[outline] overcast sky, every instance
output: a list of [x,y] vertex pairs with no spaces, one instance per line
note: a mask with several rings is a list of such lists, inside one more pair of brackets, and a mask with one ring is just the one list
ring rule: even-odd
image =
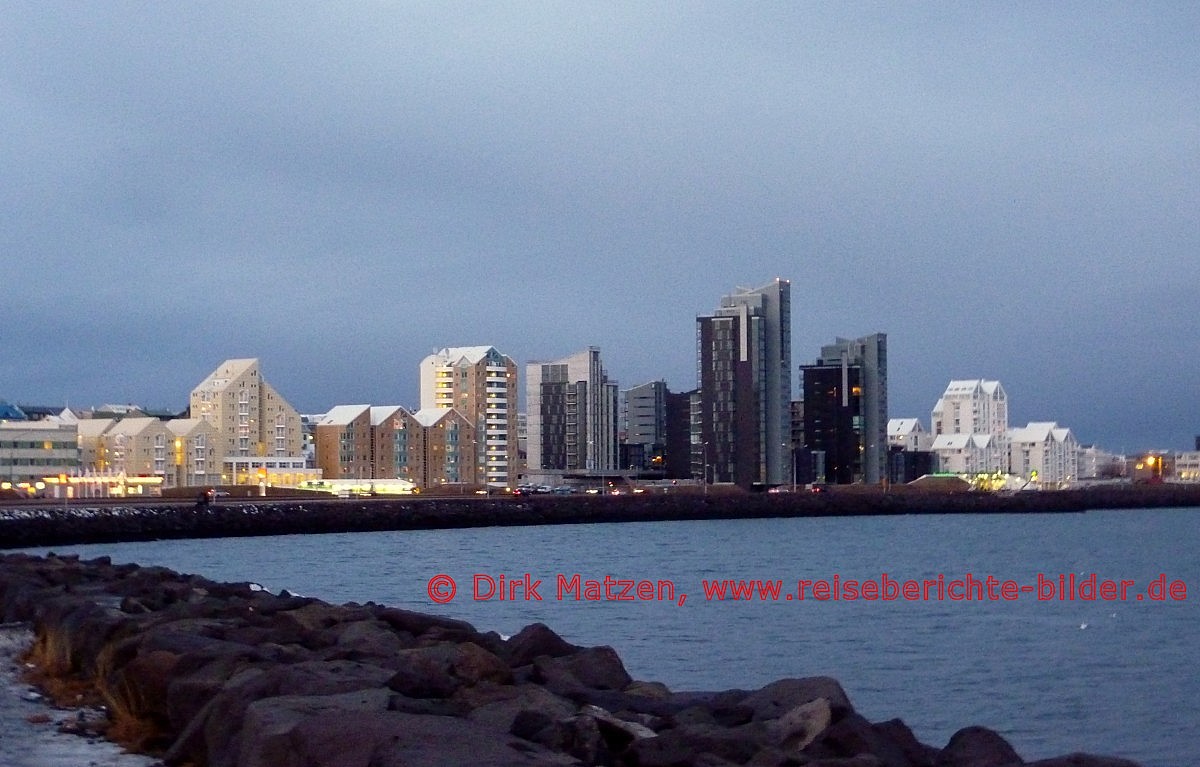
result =
[[735,287],[792,280],[794,363],[806,363],[837,336],[889,334],[891,416],[924,420],[950,378],[998,378],[1008,392],[1012,423],[1053,419],[1107,449],[1190,448],[1200,422],[1200,6],[1193,3],[520,3],[37,3],[6,2],[0,21],[0,305],[3,309],[0,399],[31,404],[186,406],[189,391],[225,358],[259,357],[266,378],[303,413],[349,403],[417,405],[419,359],[444,346],[493,345],[523,364],[597,345],[621,388],[659,378],[680,391],[695,386],[695,320]]

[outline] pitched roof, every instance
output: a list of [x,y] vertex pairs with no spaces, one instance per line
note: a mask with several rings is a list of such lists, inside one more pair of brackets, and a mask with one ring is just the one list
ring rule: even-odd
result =
[[458,412],[451,408],[424,408],[412,413],[413,418],[422,426],[427,428],[435,425],[449,415]]
[[165,421],[165,424],[170,431],[177,436],[185,436],[200,425],[207,423],[203,418],[177,418]]
[[1009,439],[1015,443],[1046,443],[1052,439],[1054,430],[1058,428],[1057,422],[1030,422],[1027,426],[1009,429]]
[[983,449],[992,445],[994,438],[993,434],[980,434],[953,433],[937,435],[934,440],[931,449],[934,451],[952,449],[960,450],[970,448]]
[[79,420],[77,427],[78,436],[82,438],[97,437],[101,436],[116,423],[116,419],[106,418],[88,418]]
[[223,389],[234,379],[240,376],[258,364],[258,358],[243,358],[239,359],[230,359],[223,362],[207,376],[193,391],[204,388],[217,389]]
[[919,419],[915,418],[898,418],[888,420],[887,432],[889,436],[905,436],[914,433],[919,433],[923,431],[922,425]]
[[114,435],[123,434],[131,436],[140,434],[152,425],[161,423],[158,419],[150,417],[134,417],[130,418],[124,418],[117,421],[107,433]]
[[370,409],[370,420],[372,426],[379,426],[395,415],[397,411],[402,411],[406,410],[401,406],[393,405],[391,406],[372,406]]
[[370,409],[369,405],[363,404],[361,405],[342,405],[336,406],[326,413],[325,416],[319,420],[317,426],[334,426],[347,425]]

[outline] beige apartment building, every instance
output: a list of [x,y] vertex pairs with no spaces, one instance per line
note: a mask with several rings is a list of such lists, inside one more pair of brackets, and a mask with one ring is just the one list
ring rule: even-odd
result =
[[173,457],[174,436],[163,421],[148,417],[136,417],[117,420],[105,431],[102,438],[107,448],[107,460],[112,472],[129,476],[153,476],[166,477],[169,462]]
[[190,413],[193,418],[202,418],[216,428],[218,435],[217,454],[222,458],[264,456],[287,457],[300,456],[304,447],[300,415],[262,376],[257,358],[226,360],[196,387],[190,394]]
[[453,409],[470,421],[475,433],[474,457],[480,481],[495,486],[514,486],[520,473],[517,438],[518,376],[516,362],[489,346],[443,348],[420,362],[420,402],[422,411],[432,409]]
[[168,486],[185,487],[196,487],[221,484],[222,462],[216,448],[220,438],[217,429],[202,418],[193,417],[184,419],[173,419],[165,423],[173,436],[171,466],[168,472]]

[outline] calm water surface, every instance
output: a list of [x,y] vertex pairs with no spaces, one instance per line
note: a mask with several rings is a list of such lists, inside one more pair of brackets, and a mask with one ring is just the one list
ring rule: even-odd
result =
[[[900,716],[924,741],[940,747],[959,727],[978,723],[1000,731],[1027,760],[1080,750],[1124,756],[1154,767],[1200,763],[1200,674],[1196,666],[1200,635],[1200,564],[1196,561],[1200,515],[1188,509],[1055,515],[926,516],[605,524],[112,544],[55,549],[196,573],[218,580],[255,581],[275,591],[284,588],[335,602],[371,601],[441,613],[510,635],[530,622],[543,621],[574,643],[613,645],[635,678],[663,681],[674,689],[756,688],[779,677],[827,674],[839,678],[859,711],[874,721]],[[781,579],[793,593],[799,579],[880,579],[962,578],[968,573],[1034,585],[1038,574],[1071,573],[1137,581],[1128,601],[1039,601],[1030,593],[1015,601],[705,601],[701,579]],[[557,601],[554,585],[557,574],[673,581],[687,603]],[[519,577],[541,578],[541,601],[475,601],[471,596],[474,575]],[[1166,603],[1134,599],[1159,574],[1187,583],[1186,601]],[[445,605],[431,602],[426,585],[435,574],[449,574],[458,584],[457,598]]]

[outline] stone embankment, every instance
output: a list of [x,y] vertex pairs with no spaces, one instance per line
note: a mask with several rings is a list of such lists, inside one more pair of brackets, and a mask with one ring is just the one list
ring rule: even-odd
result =
[[476,498],[441,498],[435,497],[356,499],[305,498],[224,499],[208,507],[166,501],[119,505],[86,501],[26,503],[0,501],[0,549],[119,541],[523,525],[746,518],[972,513],[1038,513],[1079,512],[1094,509],[1200,506],[1200,485],[1159,485],[1155,486],[1118,486],[1054,492],[992,493],[915,492],[906,488],[833,488],[821,493],[712,493],[652,490],[643,494],[612,496],[551,496]]
[[998,733],[979,727],[962,728],[941,748],[920,743],[903,721],[870,722],[858,713],[837,681],[826,677],[783,679],[756,690],[676,693],[657,683],[633,680],[611,647],[575,647],[541,624],[532,625],[510,638],[480,631],[464,622],[373,604],[336,606],[286,593],[274,595],[251,584],[222,584],[164,569],[66,557],[0,556],[0,618],[31,623],[36,638],[28,659],[39,669],[43,686],[77,700],[96,695],[109,712],[108,737],[162,757],[167,764],[221,767],[492,765],[566,765],[823,767],[1130,767],[1131,761],[1078,754],[1026,763]]

